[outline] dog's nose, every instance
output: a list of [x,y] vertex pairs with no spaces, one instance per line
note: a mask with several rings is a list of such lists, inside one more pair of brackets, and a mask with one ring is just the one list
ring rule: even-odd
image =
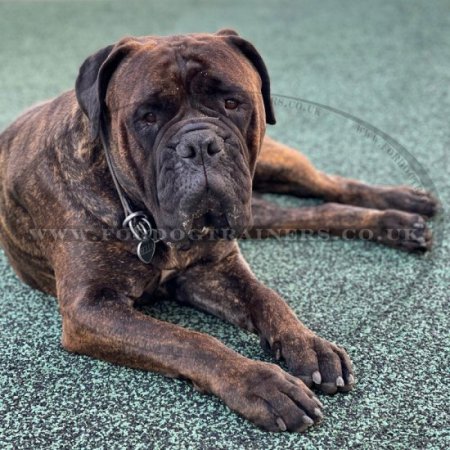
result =
[[210,158],[222,151],[224,147],[224,143],[223,139],[211,130],[196,130],[184,134],[176,146],[176,151],[180,157],[187,159],[202,159]]

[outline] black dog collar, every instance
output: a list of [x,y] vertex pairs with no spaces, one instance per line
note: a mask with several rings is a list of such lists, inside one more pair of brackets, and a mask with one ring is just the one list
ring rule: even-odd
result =
[[125,217],[122,223],[123,228],[129,228],[132,234],[139,242],[137,246],[137,256],[143,263],[148,264],[152,261],[155,251],[156,243],[160,240],[154,238],[152,225],[146,214],[142,211],[133,211],[118,180],[112,161],[110,153],[109,141],[107,129],[102,119],[100,130],[100,136],[106,159],[110,173],[123,208]]

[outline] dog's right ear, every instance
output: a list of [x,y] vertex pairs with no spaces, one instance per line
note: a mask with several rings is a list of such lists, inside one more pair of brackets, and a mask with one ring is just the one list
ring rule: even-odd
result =
[[106,110],[105,99],[108,84],[112,75],[122,60],[131,51],[130,38],[124,38],[116,44],[108,46],[100,50],[86,59],[80,68],[75,87],[76,96],[79,104],[82,110],[89,119],[91,136],[93,140],[98,137],[102,116]]

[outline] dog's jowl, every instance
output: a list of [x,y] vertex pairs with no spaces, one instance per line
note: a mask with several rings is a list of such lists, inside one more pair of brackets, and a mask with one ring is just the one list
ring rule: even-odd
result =
[[[93,54],[82,64],[74,89],[27,111],[0,135],[0,238],[4,249],[18,276],[32,287],[57,297],[62,318],[62,345],[66,350],[190,380],[198,389],[217,395],[232,409],[263,428],[272,431],[303,431],[322,419],[321,404],[310,389],[332,394],[353,389],[354,382],[351,360],[344,349],[321,338],[302,324],[279,295],[256,280],[241,254],[235,237],[290,232],[294,230],[323,230],[340,235],[348,229],[370,230],[373,240],[408,251],[429,249],[432,237],[423,217],[433,215],[437,204],[429,194],[404,187],[374,187],[318,171],[297,151],[263,136],[267,125],[276,123],[270,96],[270,81],[265,64],[253,45],[229,29],[217,33],[162,37],[126,38]],[[286,363],[288,370],[241,356],[212,337],[157,320],[135,308],[140,299],[164,295],[198,307],[258,335],[262,345]],[[323,206],[284,209],[253,194],[252,190],[322,198]],[[393,240],[390,229],[408,229],[414,232]]]

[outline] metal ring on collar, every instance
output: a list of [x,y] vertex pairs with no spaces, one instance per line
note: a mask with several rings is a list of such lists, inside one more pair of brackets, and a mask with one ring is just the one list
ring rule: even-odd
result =
[[152,232],[152,227],[145,213],[141,211],[137,211],[128,215],[124,220],[122,224],[124,228],[129,227],[133,235],[137,240],[142,241],[146,239],[151,238]]

